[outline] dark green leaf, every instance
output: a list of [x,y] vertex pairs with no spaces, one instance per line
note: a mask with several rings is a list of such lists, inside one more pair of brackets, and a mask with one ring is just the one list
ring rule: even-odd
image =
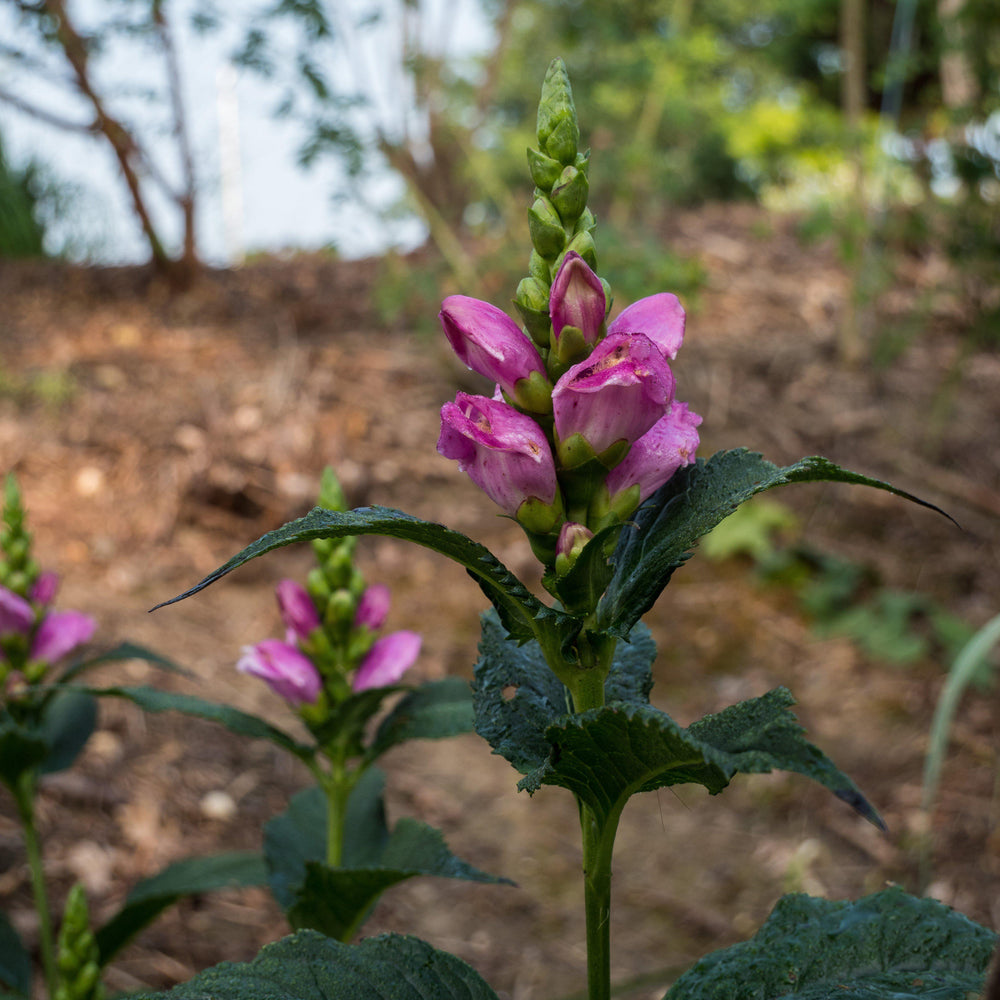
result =
[[[545,732],[550,725],[566,716],[571,707],[566,689],[551,671],[538,644],[534,642],[518,647],[511,640],[495,614],[488,612],[481,616],[480,658],[475,668],[474,701],[476,732],[490,743],[494,752],[504,757],[520,772],[526,774],[544,765],[552,749]],[[652,684],[651,666],[657,652],[648,628],[641,623],[633,629],[629,642],[619,641],[605,688],[606,700],[647,705]]]
[[228,705],[210,702],[191,695],[164,691],[147,686],[83,689],[96,696],[117,697],[129,700],[147,712],[177,711],[193,716],[220,723],[234,733],[251,738],[268,740],[283,749],[304,760],[312,759],[316,750],[309,745],[300,743],[286,733],[256,716],[242,712]]
[[398,821],[387,842],[377,867],[332,868],[315,861],[307,862],[305,881],[287,915],[290,923],[297,929],[309,927],[346,942],[352,938],[381,894],[393,885],[415,876],[437,876],[479,882],[512,884],[507,880],[484,873],[456,857],[449,850],[440,831],[412,818],[403,818]]
[[803,738],[803,730],[788,708],[795,700],[781,687],[759,698],[747,700],[683,729],[666,714],[650,706],[619,704],[565,718],[547,729],[545,735],[552,747],[549,760],[522,780],[518,787],[533,792],[545,783],[563,786],[587,803],[603,822],[618,815],[631,794],[683,783],[700,783],[713,795],[723,790],[736,772],[749,773],[789,770],[804,774],[827,787],[872,822],[881,826],[881,820],[853,783],[837,769],[821,751]]
[[366,689],[349,695],[342,701],[330,707],[329,714],[320,726],[313,730],[313,734],[320,746],[334,745],[343,749],[347,757],[359,756],[364,752],[363,739],[367,723],[379,710],[385,698],[399,690],[398,686]]
[[613,557],[615,572],[598,608],[598,628],[624,634],[651,608],[674,572],[690,555],[694,544],[752,496],[786,484],[825,481],[865,485],[889,492],[944,514],[939,508],[889,484],[840,468],[823,457],[811,456],[783,469],[744,448],[718,453],[678,472],[668,483],[643,504],[623,530]]
[[39,729],[28,729],[17,724],[10,720],[0,721],[0,778],[13,792],[20,777],[25,772],[39,766],[49,754],[49,747]]
[[313,931],[303,931],[266,947],[250,964],[224,963],[163,994],[134,995],[134,1000],[158,998],[173,1000],[291,1000],[443,1000],[497,1000],[496,995],[477,973],[459,959],[414,938],[388,935],[367,939],[354,946],[341,944]]
[[532,595],[517,578],[482,545],[457,532],[435,523],[425,521],[399,511],[381,507],[368,507],[346,512],[339,512],[317,507],[306,515],[264,535],[186,592],[157,606],[162,607],[191,596],[250,560],[280,547],[306,540],[368,534],[378,534],[405,539],[447,556],[466,568],[501,615],[506,627],[521,642],[546,632],[561,641],[575,632],[578,627],[574,619],[545,605]]
[[799,894],[783,897],[753,939],[706,956],[675,983],[665,1000],[766,1000],[792,994],[804,1000],[830,1000],[843,997],[853,1000],[908,1000],[919,997],[941,1000],[964,1000],[979,993],[996,939],[994,934],[938,902],[911,896],[894,887],[855,902],[822,900]]
[[184,676],[192,676],[190,672],[158,653],[136,644],[125,642],[105,652],[93,657],[73,664],[66,670],[60,680],[64,683],[77,676],[84,671],[102,663],[135,660],[141,660],[161,669]]
[[41,717],[40,732],[50,749],[40,768],[40,773],[51,773],[65,769],[71,766],[90,737],[96,725],[97,707],[96,699],[82,691],[70,689],[57,690],[46,703]]
[[442,680],[426,683],[406,694],[383,721],[367,754],[368,759],[372,760],[393,746],[411,739],[438,739],[452,737],[472,730],[473,724],[472,691],[467,681],[456,677],[450,677]]
[[[327,825],[327,800],[320,786],[312,786],[293,796],[286,811],[268,822],[264,828],[264,850],[270,872],[269,881],[273,894],[281,906],[287,909],[294,904],[296,893],[304,882],[307,862],[323,862],[326,857]],[[377,865],[389,836],[382,795],[386,776],[377,767],[368,768],[351,791],[346,811],[343,862],[346,867],[367,867]]]
[[17,932],[2,912],[0,912],[0,983],[27,997],[31,991],[31,959]]
[[157,916],[182,897],[228,888],[267,885],[267,871],[262,856],[256,852],[230,852],[212,856],[183,859],[172,864],[157,874],[138,883],[129,894],[123,907],[95,935],[100,955],[100,965],[104,965],[141,930],[150,924]]

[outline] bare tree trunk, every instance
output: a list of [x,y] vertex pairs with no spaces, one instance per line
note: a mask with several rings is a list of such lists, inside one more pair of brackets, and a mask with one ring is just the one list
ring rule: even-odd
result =
[[841,50],[845,65],[842,81],[842,104],[850,145],[850,156],[853,173],[853,193],[848,210],[846,241],[849,253],[850,282],[840,336],[840,354],[843,361],[854,365],[864,354],[862,331],[863,306],[861,299],[865,246],[867,235],[862,134],[861,130],[866,88],[865,0],[841,0]]

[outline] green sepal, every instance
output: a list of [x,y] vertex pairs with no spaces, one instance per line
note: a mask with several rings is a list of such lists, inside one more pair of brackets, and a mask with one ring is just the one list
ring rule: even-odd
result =
[[556,338],[554,327],[550,327],[550,337],[549,342],[550,352],[548,365],[550,377],[555,380],[571,366],[585,359],[590,353],[593,346],[586,341],[580,328],[565,324]]
[[561,494],[557,489],[553,503],[549,504],[536,497],[528,497],[518,507],[515,518],[524,529],[531,534],[544,536],[554,532],[559,528],[565,519],[565,513]]
[[549,287],[535,277],[522,278],[518,286],[514,303],[530,336],[538,347],[549,348],[551,325],[549,309]]
[[537,197],[531,206],[528,213],[529,233],[533,247],[543,259],[552,260],[558,257],[566,245],[566,234],[558,214],[549,200],[545,197]]
[[538,370],[534,370],[528,376],[518,379],[513,386],[512,398],[518,407],[533,414],[552,414],[552,384],[546,375]]
[[369,507],[341,513],[316,507],[303,517],[265,534],[187,591],[156,606],[163,607],[184,599],[198,592],[250,560],[283,546],[320,537],[342,537],[346,535],[380,534],[412,541],[448,557],[463,566],[478,584],[502,617],[506,626],[519,642],[534,638],[562,643],[575,634],[579,626],[572,618],[543,604],[488,549],[458,532],[401,512],[381,507]]
[[412,937],[381,935],[349,946],[313,931],[302,931],[265,947],[250,963],[225,962],[164,993],[131,994],[132,1000],[245,1000],[253,998],[280,1000],[441,1000],[498,1000],[497,995],[472,968],[456,957]]
[[810,456],[782,469],[745,448],[717,453],[680,470],[662,487],[639,507],[622,533],[613,556],[616,571],[598,608],[597,627],[623,635],[651,608],[677,568],[687,560],[695,543],[751,497],[770,489],[794,483],[829,481],[864,485],[886,491],[948,516],[938,507],[889,484],[846,470],[819,456]]
[[563,170],[563,163],[529,147],[527,153],[530,174],[533,184],[544,192],[550,192]]
[[126,898],[124,906],[97,931],[95,937],[99,954],[99,965],[104,966],[138,933],[181,898],[229,888],[267,885],[267,872],[262,854],[252,851],[234,851],[215,855],[185,858],[172,863],[156,874],[136,884]]
[[554,205],[565,225],[575,224],[586,205],[589,192],[589,184],[586,174],[575,166],[567,166],[562,172],[555,187],[552,188],[550,197]]
[[556,270],[561,266],[562,260],[568,252],[575,252],[581,256],[591,269],[596,271],[598,265],[596,247],[591,231],[585,229],[574,234],[557,263]]
[[550,288],[552,283],[553,277],[550,264],[533,248],[529,256],[529,276],[533,278],[546,288]]
[[712,953],[698,961],[666,994],[665,1000],[756,1000],[793,994],[799,1000],[827,1000],[840,996],[854,1000],[909,1000],[922,997],[938,1000],[963,1000],[980,994],[997,935],[935,900],[917,898],[894,886],[856,901],[834,901],[797,894],[784,896],[752,939]]
[[580,135],[578,123],[575,114],[571,117],[563,117],[557,121],[544,146],[545,153],[565,164],[574,164],[578,153]]

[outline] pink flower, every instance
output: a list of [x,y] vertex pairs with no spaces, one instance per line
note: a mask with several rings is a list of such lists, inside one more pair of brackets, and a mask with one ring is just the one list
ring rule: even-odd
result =
[[252,646],[245,646],[235,668],[241,672],[261,678],[278,694],[293,704],[315,703],[321,688],[321,677],[312,662],[294,646],[277,639],[266,639]]
[[366,588],[357,606],[354,622],[355,627],[366,627],[372,630],[377,630],[384,624],[390,607],[390,592],[388,586],[377,584]]
[[642,299],[627,307],[608,327],[609,334],[642,333],[655,343],[665,358],[674,360],[683,341],[686,321],[684,310],[675,294],[660,293]]
[[305,642],[309,637],[321,624],[316,607],[308,593],[298,582],[292,579],[284,579],[277,585],[276,594],[282,619],[289,630],[299,642]]
[[398,682],[415,661],[419,653],[422,640],[418,633],[410,631],[399,631],[385,636],[376,641],[360,665],[353,680],[352,689],[357,692],[373,688],[392,686]]
[[634,442],[628,454],[620,464],[611,470],[605,481],[612,503],[617,495],[637,484],[639,488],[638,503],[644,501],[663,485],[682,467],[694,462],[696,452],[700,442],[697,428],[703,420],[700,416],[690,411],[687,403],[675,402],[667,413],[644,435]]
[[11,633],[27,634],[33,626],[35,619],[35,612],[30,603],[22,597],[5,587],[0,586],[0,636]]
[[50,604],[54,599],[58,586],[58,575],[51,571],[45,571],[38,576],[31,588],[28,596],[30,601],[44,606]]
[[553,282],[550,295],[550,313],[555,341],[559,339],[565,326],[573,327],[581,331],[585,343],[592,347],[597,344],[602,332],[606,311],[606,296],[600,280],[579,254],[571,250],[566,255]]
[[[561,445],[578,433],[598,456],[620,440],[631,444],[643,435],[668,411],[674,395],[674,377],[661,352],[651,340],[642,334],[610,334],[601,341],[586,360],[571,367],[557,382],[553,392],[555,427]],[[569,467],[580,463],[560,452],[560,456]]]
[[551,389],[544,365],[534,345],[507,314],[489,303],[463,295],[452,295],[445,299],[439,316],[447,338],[460,360],[470,368],[498,383],[511,399],[527,409],[545,413],[549,408],[548,399]]
[[96,628],[96,622],[91,617],[76,611],[65,611],[61,612],[49,612],[42,620],[33,638],[29,657],[35,661],[53,663],[90,639]]
[[531,497],[551,505],[557,497],[557,482],[553,458],[547,438],[536,422],[505,403],[459,392],[455,401],[444,405],[441,412],[441,432],[436,450],[445,457],[458,461],[459,467],[507,513],[515,515],[522,504]]

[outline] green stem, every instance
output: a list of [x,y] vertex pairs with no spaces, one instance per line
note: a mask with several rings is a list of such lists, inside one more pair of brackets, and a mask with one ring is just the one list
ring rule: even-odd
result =
[[327,851],[326,862],[329,867],[336,868],[342,864],[346,822],[347,803],[353,783],[353,776],[348,774],[344,762],[333,762],[331,773],[327,775],[323,786],[327,799]]
[[48,994],[54,997],[58,984],[58,973],[56,963],[52,922],[45,882],[40,841],[34,819],[33,805],[35,785],[35,775],[30,771],[26,771],[18,778],[15,795],[24,833],[26,852],[29,864],[35,906],[39,921],[39,945]]

